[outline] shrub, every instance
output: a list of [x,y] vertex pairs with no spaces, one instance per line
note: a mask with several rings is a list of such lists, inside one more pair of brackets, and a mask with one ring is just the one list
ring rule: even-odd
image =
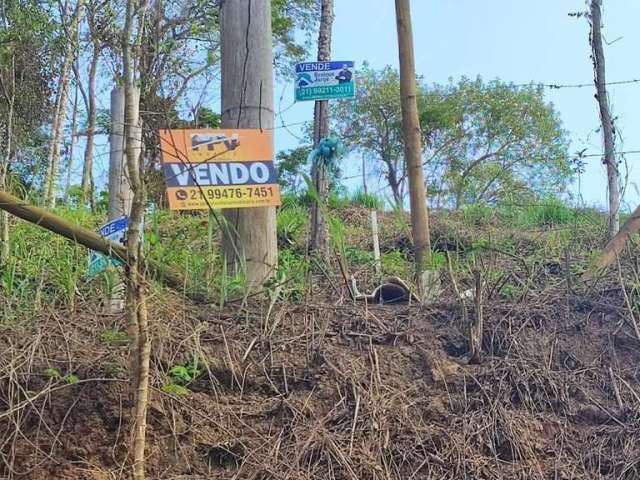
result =
[[299,204],[290,204],[279,209],[277,216],[277,235],[281,244],[290,245],[298,244],[300,245],[304,243],[304,235],[309,216],[307,209]]
[[575,210],[571,208],[558,199],[550,197],[542,200],[539,204],[529,205],[522,211],[521,219],[520,223],[525,225],[548,226],[562,225],[570,223],[575,220],[576,216]]
[[483,203],[477,203],[464,206],[462,209],[462,219],[465,224],[472,225],[485,225],[489,223],[494,214],[494,209],[488,205]]

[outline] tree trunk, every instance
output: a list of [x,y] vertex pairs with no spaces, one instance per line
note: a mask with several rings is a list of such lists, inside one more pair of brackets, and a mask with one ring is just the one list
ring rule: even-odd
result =
[[618,165],[615,156],[614,127],[610,112],[608,94],[606,88],[605,61],[601,29],[602,19],[601,8],[603,0],[591,0],[591,43],[595,82],[604,142],[604,158],[603,162],[606,166],[608,182],[608,197],[609,209],[608,232],[610,238],[614,237],[619,229],[620,193],[620,185]]
[[[69,37],[66,47],[59,80],[56,104],[48,153],[46,174],[44,184],[44,199],[45,205],[49,208],[55,207],[56,195],[56,184],[59,166],[60,150],[60,142],[62,137],[64,125],[66,117],[66,107],[70,78],[70,73],[74,56],[74,48],[77,45],[79,26],[84,0],[78,0],[75,11],[71,20],[71,25],[68,33]],[[70,15],[67,4],[67,11],[63,20],[66,24]]]
[[389,185],[391,189],[395,205],[397,209],[403,209],[403,198],[402,193],[400,187],[400,181],[398,177],[397,171],[391,160],[387,161],[383,159],[387,166],[387,174],[386,174]]
[[[330,258],[329,251],[329,237],[326,219],[319,203],[326,204],[329,187],[329,182],[327,168],[321,157],[316,157],[312,170],[314,187],[318,195],[318,200],[312,203],[312,214],[309,250],[316,253],[325,260]],[[334,17],[334,0],[321,0],[321,16],[319,29],[317,61],[330,61],[331,53],[332,28]],[[328,101],[316,101],[314,109],[314,148],[317,148],[321,140],[329,135],[329,106]]]
[[[81,189],[82,193],[82,201],[85,205],[87,202],[91,205],[91,209],[95,211],[95,203],[93,177],[93,156],[96,122],[96,80],[97,68],[100,52],[100,46],[94,39],[93,54],[89,70],[87,108],[87,130],[86,145],[84,155]],[[121,144],[124,143],[122,137]]]
[[595,271],[599,272],[608,267],[619,258],[630,238],[640,230],[640,205],[632,214],[619,231],[607,244],[603,250],[595,265]]
[[[131,364],[134,406],[132,427],[133,449],[133,480],[144,480],[145,475],[146,420],[149,390],[149,370],[151,343],[150,339],[146,301],[143,254],[140,228],[142,223],[146,201],[146,191],[142,172],[139,112],[139,97],[134,86],[133,57],[132,32],[132,27],[135,5],[135,0],[127,0],[123,45],[124,92],[125,102],[125,147],[129,180],[133,194],[127,239],[127,247],[128,261],[126,269],[127,275],[127,314],[131,339],[134,347]],[[139,27],[142,32],[144,17],[141,13]]]
[[73,170],[74,149],[77,136],[77,123],[78,101],[78,87],[76,83],[74,96],[72,116],[72,126],[70,143],[68,155],[69,159],[68,158],[67,174],[65,183],[64,200],[65,204],[68,204],[70,196],[71,181]]
[[[222,128],[259,128],[269,130],[273,128],[274,121],[273,104],[273,64],[271,14],[271,0],[236,0],[223,2],[221,8],[222,117]],[[273,274],[277,265],[276,212],[275,207],[262,207],[258,208],[232,209],[223,210],[226,225],[224,229],[222,246],[228,273],[243,272],[246,278],[248,291],[260,288],[263,282]]]
[[418,115],[416,95],[416,81],[411,19],[409,0],[396,0],[397,31],[398,35],[400,71],[400,87],[405,158],[409,182],[412,231],[414,247],[416,280],[421,298],[423,295],[422,276],[426,263],[430,257],[430,244],[426,189],[422,164],[421,134]]
[[[5,145],[6,151],[0,167],[0,189],[7,190],[7,185],[9,166],[12,155],[13,139],[13,128],[15,105],[16,91],[16,85],[15,56],[11,56],[11,87],[10,91],[5,83],[2,83],[3,91],[8,107],[8,113]],[[10,243],[9,220],[7,212],[2,211],[0,215],[0,239],[1,243],[0,254],[0,265],[6,265],[10,256]]]

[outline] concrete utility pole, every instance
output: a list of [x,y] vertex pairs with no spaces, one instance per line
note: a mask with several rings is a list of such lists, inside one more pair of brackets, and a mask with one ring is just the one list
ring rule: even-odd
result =
[[[127,170],[126,155],[125,116],[125,90],[121,87],[115,87],[111,93],[111,107],[110,156],[108,189],[109,193],[109,201],[108,220],[111,221],[124,216],[130,217],[133,195]],[[120,312],[124,309],[125,305],[124,285],[118,275],[110,295],[106,302],[107,310],[113,314]],[[131,132],[134,137],[134,147],[138,153],[141,147],[141,128],[134,128]],[[139,118],[139,89],[133,88],[133,106],[135,117]]]
[[[274,124],[273,97],[273,64],[271,10],[271,0],[234,0],[222,2],[221,7],[222,122],[222,128],[249,128],[271,130]],[[251,208],[223,210],[226,226],[223,233],[223,253],[230,273],[242,271],[246,274],[248,290],[257,290],[274,272],[277,264],[276,207]]]
[[[314,200],[312,207],[311,231],[309,249],[316,252],[324,258],[329,258],[329,244],[327,223],[319,204]],[[318,41],[318,61],[330,61],[331,53],[332,27],[334,18],[334,0],[321,0],[321,16]],[[329,108],[328,101],[315,101],[314,116],[314,148],[317,148],[321,140],[329,134]],[[317,157],[312,168],[314,186],[321,202],[325,202],[328,194],[328,173],[321,157]]]
[[[115,87],[111,93],[111,128],[109,140],[110,148],[109,181],[108,185],[109,195],[109,208],[108,217],[109,221],[125,216],[129,216],[133,196],[127,173],[125,158],[125,100],[124,87]],[[139,105],[139,89],[134,94],[137,98],[133,105]],[[133,133],[139,135],[141,129],[136,129]]]
[[412,231],[415,259],[416,279],[421,296],[422,294],[422,277],[426,263],[430,257],[430,241],[427,205],[427,196],[422,165],[422,158],[421,133],[418,115],[416,93],[416,80],[411,18],[409,0],[395,0],[396,9],[400,72],[400,87],[405,158],[409,182]]
[[609,214],[608,229],[609,237],[613,238],[619,230],[620,190],[619,170],[615,156],[614,127],[610,112],[609,100],[606,88],[605,61],[601,29],[602,21],[602,0],[591,0],[591,43],[595,82],[597,93],[596,97],[598,101],[605,149],[603,162],[606,166],[608,181],[608,192]]

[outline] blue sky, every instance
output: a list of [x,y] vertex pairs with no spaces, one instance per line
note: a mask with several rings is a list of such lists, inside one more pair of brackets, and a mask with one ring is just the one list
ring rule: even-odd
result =
[[[586,10],[586,0],[412,0],[412,10],[417,73],[428,82],[445,83],[451,78],[482,76],[486,80],[497,78],[518,83],[570,84],[591,82],[593,78],[586,20],[569,17],[567,13]],[[366,60],[375,68],[398,66],[394,0],[336,0],[332,58],[338,60],[355,60],[359,66]],[[606,42],[614,42],[605,46],[608,82],[640,78],[640,65],[638,61],[640,0],[604,0],[604,31]],[[555,105],[572,139],[571,152],[587,148],[587,153],[598,154],[602,151],[597,106],[592,87],[576,89],[546,90],[547,99]],[[640,150],[640,114],[639,110],[640,84],[609,86],[610,100],[624,144],[617,147],[621,150]],[[580,192],[586,204],[603,206],[606,202],[606,175],[598,157],[591,157],[580,183]],[[640,154],[626,156],[629,173],[625,207],[633,209],[640,199],[634,183],[638,181]],[[287,110],[276,122],[289,124],[312,119],[313,103],[298,103]],[[292,134],[285,129],[277,129],[276,149],[288,149],[298,145],[299,127],[290,127]],[[294,86],[280,82],[276,89],[276,108],[283,93],[282,108],[290,107]],[[351,156],[343,161],[346,176],[360,172],[361,159]],[[577,194],[579,187],[576,183],[571,190]]]

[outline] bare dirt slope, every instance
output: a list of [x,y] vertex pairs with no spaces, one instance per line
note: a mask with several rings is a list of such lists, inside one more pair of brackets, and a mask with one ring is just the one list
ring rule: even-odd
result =
[[[613,279],[589,291],[578,286],[575,294],[568,289],[563,265],[527,265],[530,286],[509,299],[490,283],[485,308],[484,363],[467,366],[467,328],[462,323],[461,310],[443,275],[445,290],[436,304],[425,306],[363,306],[347,301],[340,283],[326,289],[326,301],[304,305],[276,305],[265,322],[266,305],[214,307],[189,305],[173,293],[157,290],[151,300],[154,330],[153,391],[149,414],[148,477],[160,479],[631,479],[640,478],[640,386],[637,379],[640,351],[621,288]],[[124,329],[124,319],[102,316],[93,305],[80,305],[77,312],[47,313],[22,325],[0,326],[0,478],[61,479],[112,479],[129,477],[125,462],[129,413],[127,347],[103,332]],[[195,354],[206,362],[203,375],[188,385],[189,396],[162,393],[171,367],[189,362]],[[74,373],[78,383],[51,377],[53,367],[62,375]],[[526,268],[513,261],[512,273]]]

